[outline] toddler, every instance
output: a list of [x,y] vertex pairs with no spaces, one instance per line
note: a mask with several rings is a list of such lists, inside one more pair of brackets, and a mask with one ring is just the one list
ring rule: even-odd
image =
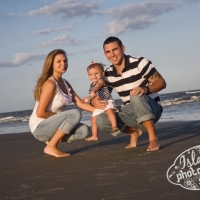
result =
[[91,121],[91,125],[92,135],[91,137],[84,139],[87,141],[97,141],[98,139],[98,128],[96,124],[96,116],[105,111],[112,126],[113,134],[113,135],[117,135],[121,132],[118,128],[117,126],[116,117],[114,112],[117,111],[114,100],[113,99],[111,95],[112,87],[107,83],[106,78],[104,75],[104,69],[102,64],[100,63],[96,63],[92,62],[87,68],[88,76],[92,83],[91,83],[89,91],[90,95],[91,96],[83,98],[83,101],[86,103],[90,102],[91,100],[97,96],[98,96],[103,100],[107,102],[107,106],[104,110],[96,109],[94,111],[92,115]]

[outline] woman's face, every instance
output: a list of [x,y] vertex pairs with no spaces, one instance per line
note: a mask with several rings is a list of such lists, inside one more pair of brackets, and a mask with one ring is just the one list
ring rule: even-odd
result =
[[54,59],[53,64],[53,72],[57,72],[62,74],[65,73],[68,67],[68,61],[67,57],[63,54],[57,54]]

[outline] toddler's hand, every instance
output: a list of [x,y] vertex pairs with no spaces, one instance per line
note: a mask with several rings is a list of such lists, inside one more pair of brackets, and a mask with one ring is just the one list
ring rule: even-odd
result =
[[88,98],[86,97],[81,100],[85,103],[87,103],[88,102]]
[[86,97],[81,100],[85,103],[88,103],[90,101],[90,97]]

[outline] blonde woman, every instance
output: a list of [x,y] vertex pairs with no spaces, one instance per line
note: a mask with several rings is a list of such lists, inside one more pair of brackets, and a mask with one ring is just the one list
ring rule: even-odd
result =
[[81,113],[79,109],[72,109],[63,111],[72,101],[80,108],[87,111],[93,112],[95,108],[90,105],[83,102],[75,92],[70,84],[66,80],[62,78],[62,74],[65,73],[68,67],[68,60],[65,51],[61,49],[57,49],[50,52],[47,56],[45,60],[42,72],[37,82],[34,92],[34,96],[36,103],[29,121],[29,126],[32,133],[35,138],[47,144],[44,149],[44,153],[52,156],[59,157],[66,157],[70,155],[70,154],[61,151],[57,148],[57,144],[65,137],[68,142],[80,140],[85,138],[89,133],[88,127],[85,125],[80,123]]

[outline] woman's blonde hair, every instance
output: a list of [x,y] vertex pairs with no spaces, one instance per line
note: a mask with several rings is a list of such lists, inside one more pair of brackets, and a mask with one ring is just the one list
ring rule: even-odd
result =
[[42,73],[38,79],[37,82],[34,92],[34,98],[37,102],[40,98],[41,92],[42,91],[42,87],[45,82],[48,78],[52,76],[53,72],[53,64],[55,56],[59,54],[63,54],[66,58],[66,52],[64,50],[60,49],[56,49],[52,51],[47,55],[47,56],[44,63]]

